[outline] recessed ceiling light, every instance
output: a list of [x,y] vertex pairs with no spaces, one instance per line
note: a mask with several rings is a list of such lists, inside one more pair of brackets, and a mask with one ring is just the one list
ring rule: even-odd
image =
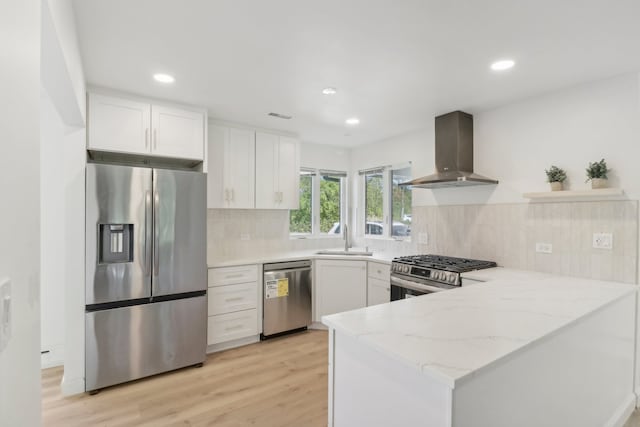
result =
[[505,60],[500,60],[495,62],[491,64],[491,69],[495,71],[501,71],[506,70],[511,68],[515,65],[515,61],[507,59]]
[[346,124],[351,125],[356,125],[360,123],[360,120],[358,118],[354,117],[352,118],[348,118],[345,122]]
[[175,78],[173,76],[166,74],[161,73],[153,74],[153,78],[158,82],[163,83],[171,83],[175,82]]
[[337,89],[333,87],[327,87],[323,89],[322,92],[325,95],[333,95],[337,93]]

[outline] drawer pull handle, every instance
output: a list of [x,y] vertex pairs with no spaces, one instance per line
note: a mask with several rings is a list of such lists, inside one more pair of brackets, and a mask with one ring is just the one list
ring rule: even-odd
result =
[[232,298],[229,298],[225,299],[225,302],[229,302],[242,300],[244,298],[240,297],[236,297]]
[[227,278],[238,278],[243,277],[243,274],[241,273],[237,274],[230,274],[225,277]]
[[225,327],[225,331],[229,331],[241,329],[243,328],[243,325],[234,325],[236,326]]

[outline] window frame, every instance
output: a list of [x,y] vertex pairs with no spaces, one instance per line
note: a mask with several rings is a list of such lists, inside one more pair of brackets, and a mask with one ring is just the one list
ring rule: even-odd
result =
[[[348,172],[316,168],[309,168],[301,167],[299,177],[304,173],[312,176],[311,191],[311,207],[312,217],[311,219],[312,229],[311,233],[301,233],[289,232],[290,238],[296,239],[311,238],[331,238],[342,239],[343,235],[343,225],[347,220],[347,209],[348,199],[347,195],[348,181]],[[328,232],[321,232],[320,227],[320,185],[322,176],[333,176],[339,177],[340,181],[340,216],[341,232],[336,234],[328,234]],[[291,215],[289,212],[289,221]]]
[[[382,166],[365,169],[359,171],[359,203],[361,213],[357,217],[357,225],[358,235],[365,238],[370,239],[393,240],[411,242],[411,235],[407,236],[393,236],[392,227],[393,227],[392,208],[392,197],[393,185],[392,181],[393,171],[412,167],[411,161],[402,163]],[[381,235],[366,233],[367,214],[366,203],[366,175],[381,170],[383,179],[382,197],[383,207],[383,231]]]

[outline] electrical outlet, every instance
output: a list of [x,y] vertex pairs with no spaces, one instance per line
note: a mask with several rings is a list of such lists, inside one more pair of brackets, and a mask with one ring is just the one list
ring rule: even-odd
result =
[[613,247],[613,233],[593,233],[593,248],[600,249],[604,249],[611,250]]
[[9,279],[0,279],[0,353],[5,349],[11,336],[11,283]]
[[429,240],[427,232],[421,232],[420,234],[419,232],[418,238],[419,244],[426,245],[428,245]]
[[540,242],[536,243],[535,249],[537,253],[545,253],[549,254],[552,253],[552,244],[550,243],[543,243]]
[[243,241],[249,241],[250,239],[250,234],[246,233],[241,233],[240,236],[240,240]]

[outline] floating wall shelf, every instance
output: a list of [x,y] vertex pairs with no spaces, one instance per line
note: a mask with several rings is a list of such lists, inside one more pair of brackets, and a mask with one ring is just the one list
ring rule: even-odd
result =
[[605,188],[603,189],[582,190],[574,191],[554,191],[544,192],[524,193],[522,197],[537,201],[569,200],[578,200],[621,199],[625,192],[619,188]]

